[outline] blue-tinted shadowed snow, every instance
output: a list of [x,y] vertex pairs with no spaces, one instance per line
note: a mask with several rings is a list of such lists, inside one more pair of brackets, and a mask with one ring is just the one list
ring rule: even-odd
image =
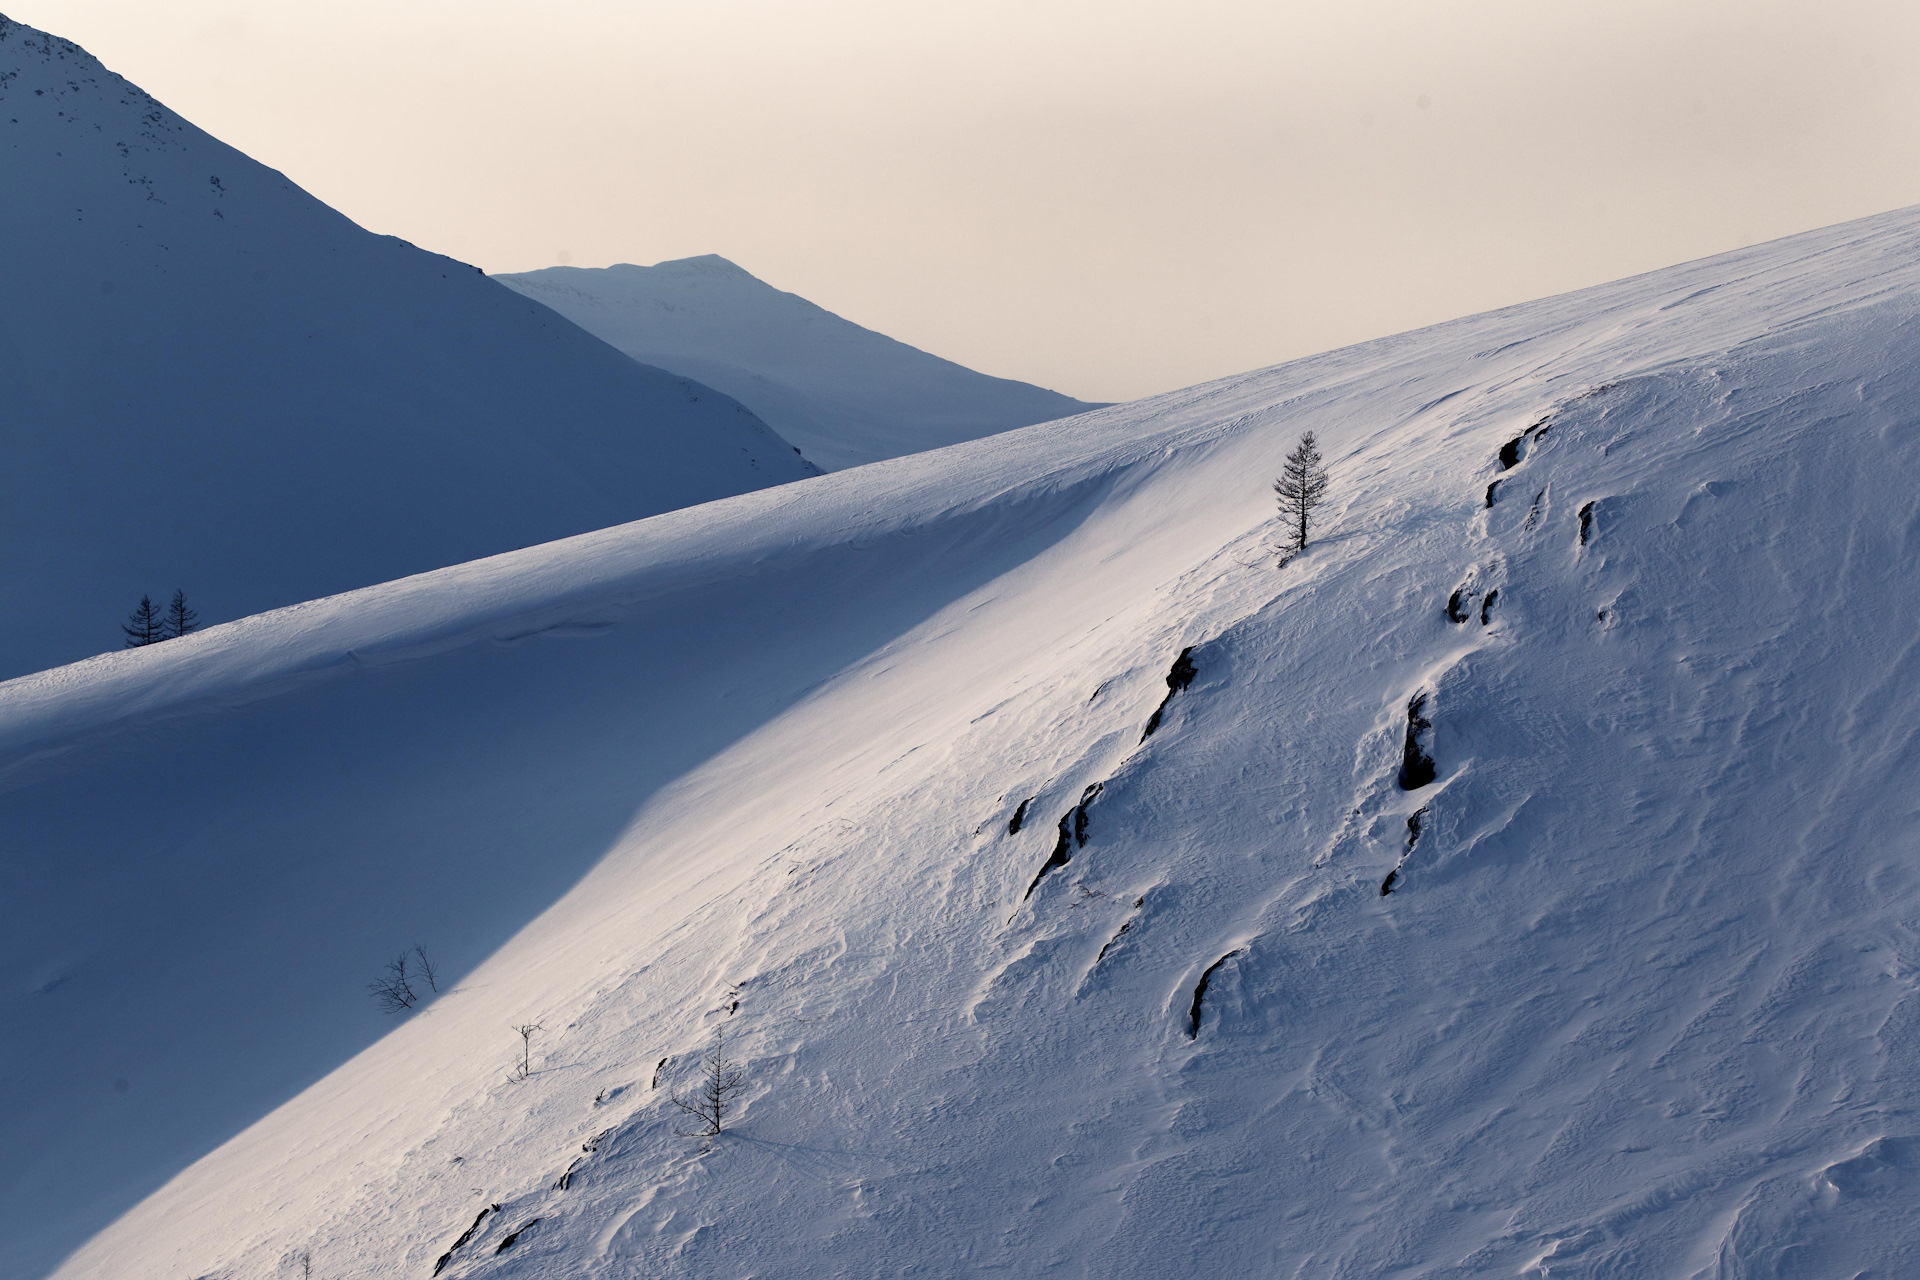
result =
[[679,375],[643,367],[466,265],[363,230],[268,169],[198,130],[70,44],[0,17],[0,444],[8,463],[0,472],[0,592],[33,622],[0,635],[0,679],[120,647],[122,622],[145,593],[163,603],[181,587],[206,622],[220,621],[811,475],[815,471],[739,403]]

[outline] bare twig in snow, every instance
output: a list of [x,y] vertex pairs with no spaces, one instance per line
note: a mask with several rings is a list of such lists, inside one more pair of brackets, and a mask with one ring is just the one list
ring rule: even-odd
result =
[[514,1028],[523,1040],[523,1059],[517,1077],[524,1080],[530,1076],[530,1042],[533,1035],[543,1029],[540,1024],[520,1024]]

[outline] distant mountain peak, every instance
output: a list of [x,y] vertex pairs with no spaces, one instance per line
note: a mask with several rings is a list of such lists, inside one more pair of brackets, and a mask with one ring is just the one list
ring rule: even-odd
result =
[[[206,134],[69,41],[0,17],[0,299],[0,441],[10,462],[0,478],[12,554],[0,567],[0,584],[35,609],[36,625],[0,637],[0,679],[82,658],[119,642],[118,620],[143,595],[183,587],[212,621],[260,611],[813,474],[792,448],[728,397],[686,385],[686,374],[639,368],[545,310],[502,290],[470,266],[364,230],[275,172]],[[163,492],[172,510],[164,520],[149,514]]]
[[725,257],[715,254],[703,254],[684,258],[667,260],[655,264],[650,270],[680,274],[716,277],[730,277],[759,281],[757,277]]
[[1096,406],[1032,384],[991,377],[870,330],[763,280],[723,256],[707,253],[646,266],[623,264],[603,269],[565,267],[495,277],[502,283],[541,302],[635,359],[687,375],[734,396],[822,468],[837,470],[933,449],[1083,412]]

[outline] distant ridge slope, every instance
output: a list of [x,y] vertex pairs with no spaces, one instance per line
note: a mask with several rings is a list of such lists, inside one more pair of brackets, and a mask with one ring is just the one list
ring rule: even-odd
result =
[[845,320],[797,295],[774,288],[723,257],[706,255],[644,266],[622,264],[602,269],[561,267],[495,276],[504,284],[540,301],[636,359],[691,376],[738,398],[821,467],[835,470],[948,445],[1085,411],[1096,406],[1027,383],[981,374]]
[[0,597],[30,623],[0,633],[0,678],[76,659],[119,644],[118,624],[142,595],[184,587],[208,620],[230,618],[813,474],[813,469],[739,404],[677,375],[642,367],[465,265],[362,230],[288,181],[184,121],[75,45],[0,16],[0,546]]
[[[293,1277],[472,1280],[1003,1275],[1749,1279],[1920,1275],[1920,597],[1911,580],[1920,536],[1920,214],[1911,209],[930,453],[740,496],[294,608],[0,685],[0,810],[12,911],[0,947],[0,1235],[9,1267],[76,1280]],[[1269,477],[1305,429],[1318,433],[1334,482],[1314,546],[1279,568]],[[728,1134],[701,1143],[672,1106],[721,1029],[746,1078]],[[363,985],[414,941],[441,957],[440,993],[397,1024],[376,1012]]]

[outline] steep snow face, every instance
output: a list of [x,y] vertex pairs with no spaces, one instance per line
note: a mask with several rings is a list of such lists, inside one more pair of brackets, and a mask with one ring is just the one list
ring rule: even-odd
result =
[[[1911,783],[1920,717],[1920,602],[1906,579],[1920,533],[1920,217],[1908,211],[1316,358],[1174,395],[714,504],[293,609],[0,686],[0,795],[15,915],[5,936],[4,1230],[14,1256],[45,1267],[130,1198],[180,1171],[57,1268],[69,1278],[300,1274],[389,1277],[863,1275],[990,1270],[1117,1276],[1761,1276],[1913,1273],[1920,1174],[1920,866]],[[1319,432],[1335,482],[1316,545],[1277,568],[1267,479],[1304,429]],[[669,1105],[721,1027],[746,1076],[735,1128],[703,1144]],[[415,940],[443,958],[443,992],[387,1035],[360,986]]]
[[0,590],[31,623],[0,637],[0,677],[74,660],[121,644],[118,625],[141,596],[184,588],[208,621],[230,618],[809,475],[813,470],[740,404],[680,376],[642,367],[466,266],[362,230],[272,172],[186,123],[76,46],[0,17],[0,438],[8,463],[0,472]]
[[643,266],[623,264],[603,269],[560,267],[494,278],[539,301],[637,359],[688,375],[738,398],[819,466],[835,470],[944,446],[1078,413],[1096,406],[1033,385],[981,374],[856,325],[796,295],[775,289],[720,256],[710,255]]

